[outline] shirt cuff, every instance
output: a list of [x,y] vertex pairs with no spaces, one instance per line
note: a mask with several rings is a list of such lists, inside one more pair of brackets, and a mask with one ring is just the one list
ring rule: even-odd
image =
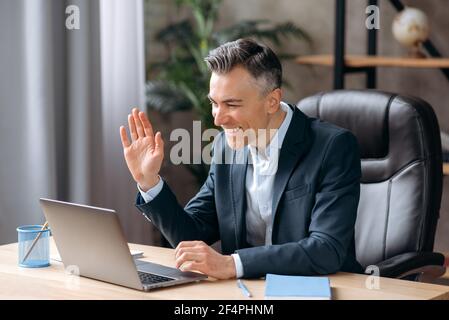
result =
[[147,203],[151,201],[159,194],[163,187],[164,183],[161,177],[159,175],[159,181],[154,187],[150,189],[146,192],[143,191],[137,183],[137,187],[142,197],[146,203]]
[[235,265],[236,269],[236,278],[241,278],[243,275],[243,266],[239,255],[237,254],[231,254],[231,255],[234,260]]

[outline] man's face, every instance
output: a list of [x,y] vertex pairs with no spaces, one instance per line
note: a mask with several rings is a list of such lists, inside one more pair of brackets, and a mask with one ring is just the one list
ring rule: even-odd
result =
[[211,100],[212,108],[212,113],[215,125],[220,126],[224,129],[228,145],[234,149],[238,149],[249,143],[253,145],[256,141],[259,129],[266,129],[269,123],[270,117],[279,107],[279,103],[275,106],[276,102],[272,98],[270,94],[263,94],[263,89],[247,70],[242,67],[236,66],[229,72],[225,74],[220,74],[212,73],[210,83],[209,99]]

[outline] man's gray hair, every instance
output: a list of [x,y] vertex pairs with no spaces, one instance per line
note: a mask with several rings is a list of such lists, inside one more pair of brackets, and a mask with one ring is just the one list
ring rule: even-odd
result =
[[236,66],[242,66],[257,80],[262,78],[265,82],[263,90],[267,92],[281,87],[282,83],[282,66],[277,56],[269,47],[249,39],[240,39],[235,41],[226,43],[209,52],[208,56],[204,59],[211,72],[219,74],[225,74],[229,72]]

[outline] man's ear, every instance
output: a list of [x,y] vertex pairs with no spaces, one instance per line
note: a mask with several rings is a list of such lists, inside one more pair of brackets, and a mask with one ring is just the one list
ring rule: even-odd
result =
[[280,103],[282,99],[282,92],[281,88],[278,88],[269,93],[269,94],[267,97],[268,108],[268,112],[271,114],[273,114],[277,112],[280,106]]

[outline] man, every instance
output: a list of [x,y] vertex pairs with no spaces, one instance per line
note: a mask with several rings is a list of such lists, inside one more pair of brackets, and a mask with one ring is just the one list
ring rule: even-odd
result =
[[[162,233],[175,248],[176,267],[186,271],[199,271],[219,279],[261,277],[268,273],[306,275],[327,274],[339,271],[362,272],[361,267],[355,259],[354,230],[359,197],[361,172],[358,147],[355,137],[348,131],[306,116],[298,108],[281,102],[282,94],[281,88],[282,70],[279,60],[270,48],[250,40],[242,39],[219,46],[205,60],[211,72],[209,97],[216,126],[222,126],[226,140],[221,132],[214,140],[214,154],[226,154],[230,149],[234,160],[240,155],[243,162],[212,162],[208,178],[196,196],[182,209],[170,188],[158,175],[163,158],[163,142],[160,132],[154,135],[151,124],[143,112],[134,109],[128,119],[131,142],[123,125],[120,130],[126,163],[139,188],[136,206]],[[209,246],[221,239],[221,254]]]

